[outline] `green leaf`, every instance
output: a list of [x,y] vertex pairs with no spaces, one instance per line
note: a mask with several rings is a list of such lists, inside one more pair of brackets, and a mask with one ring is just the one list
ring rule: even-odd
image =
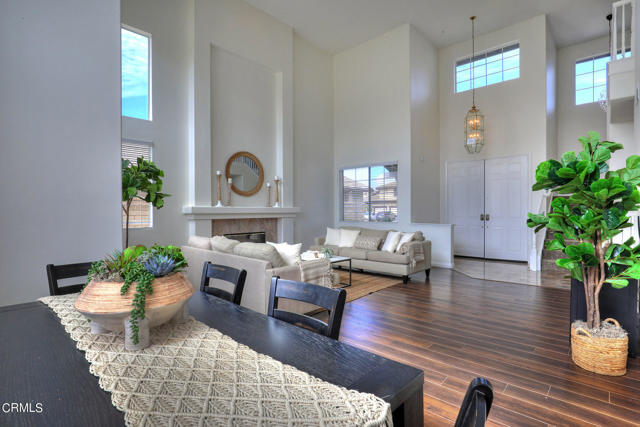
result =
[[577,260],[581,259],[584,255],[594,255],[595,251],[594,245],[588,242],[584,242],[576,245],[570,245],[565,248],[565,254],[573,259]]
[[574,178],[577,174],[575,170],[570,168],[564,167],[557,170],[556,173],[559,177],[564,178],[570,178],[570,179]]
[[628,280],[624,279],[609,279],[605,280],[606,283],[610,283],[614,288],[619,289],[626,287],[628,284]]
[[577,160],[576,155],[574,151],[570,151],[563,154],[561,159],[563,166],[567,167],[568,165]]
[[558,259],[557,258],[556,263],[559,267],[570,270],[575,268],[578,267],[577,263],[571,259],[563,258],[562,259]]
[[564,250],[565,246],[560,242],[556,240],[552,240],[547,242],[546,245],[547,250],[552,251],[560,250]]
[[606,209],[603,214],[603,218],[605,222],[607,227],[610,229],[615,229],[620,223],[620,219],[618,210],[614,208],[610,209]]
[[610,159],[611,157],[611,153],[608,148],[600,147],[598,148],[597,148],[593,156],[593,161],[597,163],[604,162]]
[[640,263],[636,263],[630,267],[626,270],[625,270],[623,274],[630,277],[634,279],[640,279]]
[[629,156],[626,160],[626,168],[630,170],[636,169],[640,168],[640,155],[631,155],[633,156]]

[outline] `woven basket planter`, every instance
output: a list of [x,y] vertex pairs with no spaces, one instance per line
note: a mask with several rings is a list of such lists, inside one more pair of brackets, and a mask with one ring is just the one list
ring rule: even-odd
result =
[[149,328],[158,326],[173,319],[185,321],[188,316],[186,306],[189,299],[194,293],[194,287],[180,272],[154,279],[153,284],[153,293],[146,296],[145,317],[139,321],[140,332],[138,344],[133,344],[130,339],[129,319],[136,286],[135,282],[131,284],[130,289],[122,296],[120,292],[123,282],[106,282],[92,281],[84,289],[75,302],[75,308],[86,317],[90,319],[92,333],[103,333],[107,331],[119,332],[125,330],[126,348],[130,350],[138,350],[149,346]]
[[[604,375],[615,376],[620,376],[626,374],[626,368],[628,352],[628,337],[616,338],[592,337],[590,333],[583,328],[574,328],[572,324],[571,329],[571,345],[572,359],[575,364],[588,371]],[[620,327],[618,322],[614,319],[608,318],[603,322],[611,322]]]

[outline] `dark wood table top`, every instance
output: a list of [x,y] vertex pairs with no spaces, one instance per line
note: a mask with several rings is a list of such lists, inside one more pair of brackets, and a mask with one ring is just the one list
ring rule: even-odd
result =
[[[0,406],[0,425],[95,426],[123,425],[123,414],[111,404],[111,395],[99,388],[98,379],[89,372],[89,364],[61,325],[55,313],[42,303],[35,302],[0,308]],[[393,411],[409,398],[422,390],[423,372],[419,370],[288,324],[197,291],[189,303],[190,312],[195,318],[259,352],[334,384],[344,387],[374,394],[389,402]],[[6,403],[23,403],[21,409],[34,412],[6,412]],[[38,403],[43,410],[38,414]]]

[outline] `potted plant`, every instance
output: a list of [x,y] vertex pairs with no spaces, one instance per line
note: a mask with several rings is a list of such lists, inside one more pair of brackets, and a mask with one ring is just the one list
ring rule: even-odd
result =
[[604,285],[619,289],[626,287],[631,279],[640,279],[640,246],[631,238],[624,242],[613,243],[612,239],[620,234],[624,228],[632,227],[627,214],[640,208],[640,193],[637,188],[640,183],[640,156],[632,155],[626,159],[626,167],[611,172],[607,163],[612,153],[623,148],[621,144],[600,140],[598,133],[590,132],[588,136],[579,139],[584,150],[577,154],[571,151],[563,154],[560,161],[550,159],[537,166],[534,191],[547,189],[561,195],[552,201],[550,214],[529,214],[527,224],[537,232],[545,227],[555,231],[554,239],[546,243],[547,249],[563,251],[565,257],[556,261],[558,266],[568,270],[571,278],[581,281],[584,286],[587,316],[584,322],[576,321],[571,326],[572,358],[577,365],[594,372],[611,375],[623,375],[626,371],[628,338],[623,328],[601,321],[599,295]]
[[162,324],[172,319],[186,320],[186,303],[194,292],[193,285],[179,272],[188,265],[181,251],[177,246],[163,246],[155,245],[149,248],[142,246],[129,247],[123,251],[116,251],[104,259],[92,264],[88,274],[87,284],[76,301],[75,308],[91,320],[92,333],[102,333],[106,331],[125,331],[125,347],[129,350],[137,350],[147,347],[150,343],[149,328]]
[[155,163],[146,160],[142,157],[138,157],[135,165],[126,159],[122,159],[122,208],[126,216],[125,233],[125,247],[129,247],[129,216],[131,205],[136,198],[151,204],[154,208],[159,209],[164,206],[164,198],[171,195],[161,192],[163,183],[161,178],[164,176],[164,172],[155,165]]

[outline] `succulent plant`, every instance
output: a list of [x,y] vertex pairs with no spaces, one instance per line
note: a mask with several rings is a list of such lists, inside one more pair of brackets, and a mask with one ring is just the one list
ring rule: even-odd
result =
[[169,255],[163,255],[157,254],[150,257],[144,264],[145,269],[151,273],[156,277],[161,277],[166,275],[173,271],[176,263]]

